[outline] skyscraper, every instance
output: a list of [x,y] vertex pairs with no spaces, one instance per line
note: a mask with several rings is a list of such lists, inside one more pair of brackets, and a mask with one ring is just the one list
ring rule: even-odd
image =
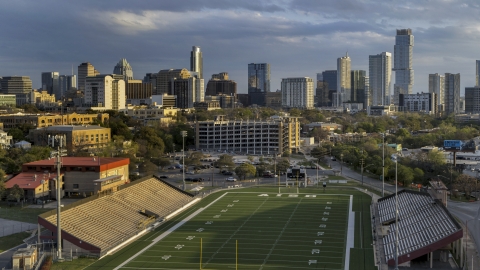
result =
[[364,70],[352,70],[351,73],[351,95],[349,98],[350,101],[355,102],[363,103],[365,98],[364,99],[365,93],[365,83],[366,71]]
[[465,90],[465,113],[471,113],[473,114],[480,113],[480,89],[479,85],[474,87],[466,87]]
[[154,95],[170,94],[171,92],[169,86],[171,79],[175,78],[180,79],[186,79],[190,77],[191,77],[191,73],[186,69],[184,68],[182,69],[171,69],[161,70],[157,73],[155,81],[156,83],[156,87],[154,87],[153,94]]
[[314,100],[313,87],[314,89],[313,79],[306,77],[301,77],[299,78],[286,78],[282,79],[281,85],[282,101],[282,105],[287,107],[294,108],[314,108]]
[[94,66],[88,62],[84,62],[78,66],[78,90],[85,90],[85,80],[87,76],[95,76],[96,74]]
[[343,102],[351,101],[351,60],[347,53],[344,57],[337,58],[337,96],[336,107],[341,107]]
[[59,78],[59,96],[56,100],[60,99],[65,96],[68,91],[73,88],[77,88],[77,86],[76,75],[60,75]]
[[190,71],[198,72],[200,80],[201,79],[203,79],[203,61],[202,52],[200,51],[200,47],[196,46],[193,46],[192,49],[190,59]]
[[438,107],[440,108],[434,108],[438,111],[443,111],[444,107],[445,99],[445,76],[437,73],[433,74],[429,74],[429,93],[433,93],[437,94],[435,96],[437,100],[436,102]]
[[460,76],[459,72],[458,74],[445,73],[445,111],[447,115],[453,113],[459,113],[460,111]]
[[59,72],[42,72],[42,90],[48,91],[46,92],[51,95],[54,94],[57,100],[61,98],[61,95],[59,91]]
[[208,81],[206,90],[205,95],[210,96],[215,96],[221,94],[229,95],[234,96],[236,97],[237,93],[237,84],[234,80],[229,80],[229,77],[227,72],[222,72],[218,74],[213,74],[211,79]]
[[393,70],[395,71],[394,98],[394,104],[398,106],[398,100],[399,94],[412,94],[412,87],[414,83],[414,72],[412,68],[412,60],[414,41],[414,37],[411,29],[401,29],[397,31],[396,40],[394,48],[394,66]]
[[387,52],[382,52],[381,54],[373,55],[369,55],[369,91],[368,95],[371,106],[386,105],[390,105],[390,99],[391,77],[391,53]]
[[480,60],[476,60],[476,86],[480,86]]
[[265,93],[270,91],[270,64],[266,63],[249,63],[248,66],[248,92],[250,101],[250,105],[256,104],[263,106],[265,105]]
[[0,93],[5,94],[14,94],[16,97],[16,102],[17,106],[20,106],[30,102],[29,97],[32,90],[32,82],[29,76],[5,76],[0,79],[0,89],[1,89]]
[[125,58],[122,58],[117,64],[114,68],[113,73],[114,74],[122,75],[123,76],[123,80],[126,82],[129,80],[133,80],[133,72],[132,68]]
[[85,105],[89,106],[92,110],[117,110],[125,108],[125,81],[120,78],[116,79],[114,74],[106,74],[104,75],[90,76],[86,77],[85,81],[84,98]]

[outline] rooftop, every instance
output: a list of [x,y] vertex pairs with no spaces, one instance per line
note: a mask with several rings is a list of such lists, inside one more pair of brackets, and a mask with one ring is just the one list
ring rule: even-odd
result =
[[[121,158],[99,157],[62,157],[62,166],[97,166],[111,164],[117,162],[124,161],[128,161],[129,165],[129,158]],[[56,161],[55,157],[50,159],[40,160],[24,164],[24,166],[54,166]]]
[[37,129],[37,130],[56,131],[62,131],[66,132],[71,131],[92,130],[98,130],[107,129],[105,128],[100,126],[94,125],[84,125],[86,126],[80,125],[58,125],[56,126],[51,126]]
[[43,173],[39,172],[23,172],[8,180],[5,184],[6,189],[11,188],[16,184],[21,188],[24,189],[34,189],[41,185],[42,180],[49,180],[53,179],[57,177],[57,173],[49,173],[44,175]]

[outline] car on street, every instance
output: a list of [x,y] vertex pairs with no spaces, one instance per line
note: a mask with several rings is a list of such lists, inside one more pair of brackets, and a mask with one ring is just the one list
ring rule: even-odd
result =
[[231,182],[235,182],[238,180],[233,177],[228,177],[227,179],[226,177],[226,181]]
[[205,180],[202,178],[194,178],[193,177],[192,182],[202,182]]
[[164,179],[168,178],[168,176],[164,175],[163,175],[158,178],[163,178]]
[[188,171],[184,173],[188,174],[192,175],[196,173],[193,171]]
[[222,173],[224,174],[222,175],[233,175],[233,172],[228,171],[226,171]]

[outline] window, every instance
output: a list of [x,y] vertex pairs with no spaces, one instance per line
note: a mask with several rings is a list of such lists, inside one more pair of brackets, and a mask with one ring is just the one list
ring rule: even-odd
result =
[[79,188],[79,184],[73,184],[73,188],[76,189],[78,189]]

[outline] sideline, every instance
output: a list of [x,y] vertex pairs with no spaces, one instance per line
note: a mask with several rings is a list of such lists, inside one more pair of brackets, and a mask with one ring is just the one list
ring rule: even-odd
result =
[[345,262],[345,270],[349,270],[350,254],[350,249],[355,247],[354,246],[354,233],[355,223],[354,225],[355,218],[355,214],[352,210],[353,200],[353,195],[350,195],[349,211],[348,226],[346,243]]

